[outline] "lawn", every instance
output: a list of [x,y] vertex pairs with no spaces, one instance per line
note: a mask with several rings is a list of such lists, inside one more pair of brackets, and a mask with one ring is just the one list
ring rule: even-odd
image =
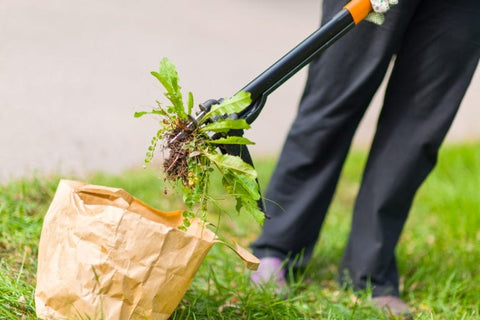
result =
[[[457,145],[447,145],[442,149],[437,167],[417,195],[397,251],[400,271],[402,297],[416,310],[416,319],[475,319],[480,318],[480,185],[480,142]],[[257,289],[250,285],[248,273],[238,258],[229,250],[217,244],[208,255],[186,295],[171,319],[388,319],[387,315],[370,307],[368,303],[368,292],[356,294],[336,284],[337,269],[349,230],[352,206],[365,160],[365,151],[353,151],[349,157],[313,258],[305,273],[291,278],[291,292],[286,299],[274,296],[272,288]],[[43,217],[53,196],[59,177],[50,176],[11,182],[0,187],[0,319],[35,319],[34,296],[37,248]],[[154,167],[143,171],[140,167],[120,175],[94,174],[82,180],[92,183],[121,187],[146,202],[159,208],[172,209],[180,204],[177,197],[163,197],[163,183]],[[223,235],[246,246],[258,235],[260,228],[248,217],[235,215],[230,217],[224,215],[220,221],[224,231]],[[262,185],[266,185],[275,163],[273,158],[255,159]],[[218,223],[218,212],[212,208],[211,219]],[[217,181],[212,188],[220,188]]]

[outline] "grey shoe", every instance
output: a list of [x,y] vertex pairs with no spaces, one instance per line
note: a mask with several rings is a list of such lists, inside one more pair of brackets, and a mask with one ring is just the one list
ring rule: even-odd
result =
[[272,283],[278,288],[277,293],[282,293],[287,291],[287,287],[286,272],[281,259],[276,257],[265,257],[260,259],[260,263],[257,271],[253,272],[251,275],[251,279],[254,284],[259,285],[264,285],[268,283]]
[[378,308],[382,308],[387,310],[391,315],[400,316],[405,319],[413,319],[413,312],[412,308],[398,297],[396,296],[388,295],[384,296],[373,297],[371,300],[372,305]]

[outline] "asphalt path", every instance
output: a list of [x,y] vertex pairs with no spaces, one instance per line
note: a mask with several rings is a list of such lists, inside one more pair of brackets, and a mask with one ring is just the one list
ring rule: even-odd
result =
[[[178,0],[174,1],[142,0],[135,1],[117,0],[46,0],[42,1],[20,0],[2,0],[0,6],[0,181],[35,174],[57,173],[75,175],[97,170],[115,173],[131,167],[140,167],[150,138],[156,132],[157,118],[133,119],[133,112],[152,108],[156,99],[162,100],[162,89],[149,72],[156,69],[161,58],[168,57],[177,65],[184,90],[194,92],[196,102],[232,95],[319,26],[320,2],[316,0],[289,1],[285,0]],[[252,148],[255,155],[277,154],[295,114],[307,71],[303,70],[270,96],[264,110],[247,136],[258,143]],[[477,72],[448,137],[448,141],[472,140],[480,138],[479,118],[480,76]],[[382,95],[379,91],[355,138],[355,145],[367,146],[371,139]]]

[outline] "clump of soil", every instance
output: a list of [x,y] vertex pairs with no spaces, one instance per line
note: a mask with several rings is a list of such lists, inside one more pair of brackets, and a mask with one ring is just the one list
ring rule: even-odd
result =
[[[163,164],[164,172],[165,170],[167,180],[175,181],[180,178],[185,186],[188,182],[188,165],[187,160],[190,154],[190,150],[184,146],[188,144],[195,138],[191,131],[186,131],[184,126],[179,126],[167,134],[165,138],[166,141],[164,149],[168,151],[168,156],[164,159]],[[178,135],[181,131],[184,134]]]

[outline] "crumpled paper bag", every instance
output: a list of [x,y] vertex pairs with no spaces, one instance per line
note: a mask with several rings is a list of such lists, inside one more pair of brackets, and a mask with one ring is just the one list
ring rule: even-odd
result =
[[[194,219],[186,233],[175,228],[183,223],[182,211],[165,212],[152,208],[120,189],[85,184],[75,181],[61,180],[54,198],[45,217],[39,246],[37,280],[35,298],[37,317],[45,319],[167,319],[175,309],[185,293],[202,261],[217,239],[214,233],[202,225],[198,219]],[[236,246],[233,250],[243,259],[247,267],[254,270],[258,267],[259,260],[242,247]]]

